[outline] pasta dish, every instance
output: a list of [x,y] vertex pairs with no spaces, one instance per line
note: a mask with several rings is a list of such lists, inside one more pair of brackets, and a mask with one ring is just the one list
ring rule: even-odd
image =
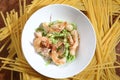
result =
[[54,21],[49,23],[45,22],[41,23],[39,27],[36,29],[35,34],[34,32],[35,37],[33,41],[33,45],[36,52],[38,53],[46,59],[49,61],[47,62],[52,62],[57,65],[61,65],[74,60],[76,56],[77,47],[79,46],[79,36],[77,30],[77,26],[73,23],[69,23],[65,21]]

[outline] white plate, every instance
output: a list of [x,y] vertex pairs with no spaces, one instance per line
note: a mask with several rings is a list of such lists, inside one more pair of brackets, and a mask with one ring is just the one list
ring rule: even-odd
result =
[[[93,58],[96,46],[96,39],[95,32],[92,25],[88,19],[82,12],[75,8],[67,5],[55,4],[51,5],[49,5],[38,10],[29,18],[24,27],[22,34],[22,39],[21,44],[22,42],[22,48],[24,55],[26,59],[33,69],[37,71],[39,73],[45,76],[53,78],[65,78],[73,76],[79,73],[85,69],[88,65],[92,59]],[[78,27],[77,28],[78,31],[80,36],[80,42],[79,47],[76,58],[72,63],[69,63],[62,66],[57,66],[53,64],[51,64],[47,66],[45,65],[46,63],[44,59],[38,54],[35,52],[34,47],[30,44],[33,42],[35,29],[41,24],[39,23],[46,22],[50,22],[50,17],[51,15],[51,20],[53,21],[57,20],[61,20],[65,21],[72,22],[76,23]]]

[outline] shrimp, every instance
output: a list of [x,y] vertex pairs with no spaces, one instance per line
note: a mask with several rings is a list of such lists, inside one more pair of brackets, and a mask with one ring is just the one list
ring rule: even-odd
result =
[[51,58],[56,65],[61,65],[65,63],[66,63],[66,58],[65,57],[60,59],[59,56],[61,53],[57,53],[55,48],[53,48],[52,51],[51,56],[50,54]]
[[42,36],[42,32],[35,32],[34,34],[36,38],[41,38]]
[[35,39],[33,41],[33,45],[35,49],[36,52],[40,52],[41,49],[40,46],[42,35],[42,33],[40,32],[35,32],[34,36],[35,34]]
[[62,22],[64,23],[58,23],[51,26],[52,29],[56,32],[61,32],[66,26],[67,22]]
[[[50,48],[49,50],[50,45],[50,42],[48,38],[46,37],[42,37],[41,33],[40,32],[36,32],[38,33],[35,33],[36,38],[34,39],[33,44],[34,47],[36,52],[39,52],[44,56],[48,57],[49,56]],[[44,46],[44,47],[43,48],[43,46]]]
[[67,26],[65,28],[66,30],[71,31],[73,30],[73,26],[69,24],[67,24]]
[[63,44],[63,42],[62,41],[58,41],[57,43],[52,46],[55,46],[57,48]]
[[71,34],[68,34],[68,39],[70,43],[70,45],[73,45],[74,42],[72,37]]
[[65,22],[61,23],[59,28],[61,32],[65,27],[66,27],[67,23],[68,22]]
[[45,48],[41,48],[41,54],[46,57],[49,58],[50,57],[49,52],[50,54],[51,49]]
[[42,25],[45,31],[48,32],[49,32],[50,28],[49,29],[48,23],[42,23]]
[[71,33],[73,37],[74,42],[73,46],[70,47],[70,53],[71,55],[75,55],[77,48],[79,44],[78,38],[78,34],[77,30],[73,30]]
[[51,43],[51,41],[46,37],[42,37],[41,39],[41,43],[43,47],[45,47],[49,48]]

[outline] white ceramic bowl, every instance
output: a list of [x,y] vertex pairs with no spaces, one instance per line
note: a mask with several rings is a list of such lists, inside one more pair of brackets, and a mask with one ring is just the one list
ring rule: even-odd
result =
[[[22,42],[22,48],[24,55],[26,59],[33,69],[37,71],[39,73],[45,76],[53,78],[65,78],[73,76],[79,73],[85,69],[88,65],[92,59],[94,55],[96,46],[96,39],[95,32],[92,25],[88,19],[82,12],[75,8],[67,5],[55,4],[51,5],[49,5],[38,10],[29,18],[24,27],[22,34],[22,39],[21,44]],[[80,42],[76,58],[72,63],[69,63],[62,66],[57,66],[53,64],[51,64],[47,66],[45,65],[46,63],[44,59],[38,54],[35,52],[34,47],[30,44],[33,42],[35,29],[41,24],[39,23],[46,22],[50,22],[50,17],[51,15],[51,20],[53,21],[57,20],[61,20],[65,21],[72,22],[76,23],[78,27],[77,28],[78,31],[80,36]]]

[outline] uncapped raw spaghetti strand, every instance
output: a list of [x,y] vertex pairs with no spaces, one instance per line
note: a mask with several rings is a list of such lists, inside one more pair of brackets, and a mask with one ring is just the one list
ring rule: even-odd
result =
[[116,53],[116,56],[120,56],[120,54]]
[[5,27],[1,28],[0,29],[0,41],[4,40],[6,38],[10,35],[9,33],[9,29]]
[[111,80],[110,75],[109,69],[105,69],[106,75],[107,76],[109,80]]
[[[106,51],[107,52],[107,54],[105,54],[105,56],[103,57],[103,60],[105,62],[109,60],[109,61],[115,61],[116,60],[116,56],[112,53],[109,51],[110,50],[110,48]],[[113,57],[111,58],[111,56]],[[112,43],[111,43],[112,44]],[[113,47],[114,47],[114,46]],[[111,49],[112,50],[112,49]],[[113,56],[112,55],[113,55]]]
[[10,40],[8,39],[5,44],[2,45],[2,47],[0,47],[0,53],[8,43]]
[[7,23],[5,18],[2,12],[0,10],[0,13],[5,24],[6,27],[7,25]]
[[[119,27],[117,27],[115,28],[116,30],[113,30],[114,32],[112,32],[113,34],[112,35],[110,35],[110,37],[107,40],[105,44],[106,44],[106,46],[103,46],[105,50],[105,54],[104,55],[109,54],[107,51],[110,51],[111,50],[111,48],[109,49],[109,47],[106,48],[106,46],[110,45],[110,43],[111,43],[111,46],[114,48],[116,45],[115,42],[114,42],[114,46],[113,43],[111,43],[111,41],[115,41],[116,38],[116,36],[119,36],[119,33],[120,33],[119,29],[120,29]],[[115,37],[114,35],[116,35]],[[113,34],[115,34],[113,35]],[[118,31],[119,31],[119,32]],[[118,33],[117,32],[118,32]],[[115,38],[115,39],[114,38]],[[104,59],[103,60],[104,60]]]
[[24,0],[23,3],[23,11],[24,9],[23,13],[27,12],[26,11],[26,0]]
[[[2,69],[6,69],[12,71],[22,72],[25,73],[23,72],[30,74],[37,77],[41,75],[38,74],[34,72],[36,71],[31,71],[31,68],[30,70],[26,70],[17,66],[14,66],[15,68],[4,66],[6,67],[2,67]],[[30,73],[28,73],[28,72],[29,72]]]
[[[119,37],[120,31],[120,27],[118,30],[119,32],[114,35],[116,36],[113,36],[113,38],[109,44],[108,50],[109,51],[105,53],[107,53],[103,58],[104,61],[106,59],[107,61],[107,58],[110,52],[110,50],[114,50],[111,48],[113,48],[117,45],[115,44],[116,42],[116,38]],[[113,44],[114,44],[114,45],[113,46]]]
[[[41,9],[41,5],[43,8],[43,6],[56,3],[57,2],[59,1],[57,0],[52,1],[54,0],[40,0],[36,1],[38,0],[33,0],[33,4],[31,6],[28,10],[27,13],[28,11],[28,13],[32,11],[32,13],[39,9],[40,7]],[[60,1],[62,0],[58,0]]]
[[[8,26],[1,28],[0,31],[0,41],[1,41],[6,38],[10,35],[10,30],[9,32]],[[15,23],[16,25],[12,25],[11,28],[13,28],[11,29],[16,28],[17,25],[18,25],[20,25],[16,23],[16,20]],[[19,22],[20,22],[20,21],[19,20]],[[6,23],[7,25],[7,22]],[[9,39],[9,38],[8,37],[8,39]]]
[[[118,11],[120,6],[119,7],[120,3],[120,2],[120,1],[118,0],[116,0],[112,0],[113,4],[112,2],[113,7],[112,8],[112,12],[114,12]],[[119,1],[119,2],[118,2],[116,1]]]
[[[84,77],[84,79],[89,79],[94,80],[95,78],[95,76],[97,73],[93,75],[91,74],[90,74]],[[91,73],[95,72],[96,71],[91,71]]]
[[[31,1],[32,5],[36,4],[40,1],[46,1],[44,0],[33,0]],[[29,8],[31,8],[30,6]],[[30,5],[31,5],[31,4],[30,3]]]
[[[103,6],[102,10],[103,12],[101,13],[105,14],[103,16],[103,23],[102,25],[104,36],[105,34],[108,30],[109,28],[108,27],[110,26],[107,26],[108,22],[108,18],[107,9],[108,5],[107,7],[106,2],[105,0],[103,1],[102,2],[102,8]],[[96,15],[97,15],[97,14],[96,13]]]
[[9,26],[8,27],[10,31],[12,41],[14,45],[14,47],[17,47],[15,48],[16,52],[20,50],[17,50],[18,45],[15,38],[17,38],[13,35],[16,35],[12,33],[14,32],[11,30],[11,23],[10,22],[12,19],[11,20],[9,15],[7,15],[7,23]]
[[12,60],[10,57],[4,58],[0,57],[0,58],[2,61],[2,63],[10,64],[22,66],[20,67],[24,66],[22,67],[29,67],[30,68],[28,64],[27,63],[22,61],[21,63],[21,60],[17,59],[16,60]]
[[37,5],[38,5],[39,2],[41,2],[41,3],[45,1],[46,0],[33,0],[32,3],[29,8],[27,12],[30,13],[28,12],[34,11],[33,8]]
[[[24,3],[23,7],[24,13],[22,16],[24,15],[25,16],[23,20],[24,24],[27,20],[28,16],[27,11],[28,9],[26,5],[26,0],[24,0],[24,1],[23,5]],[[18,18],[19,17],[15,18],[18,19]],[[22,31],[21,28],[20,30]],[[23,30],[23,27],[22,28]]]
[[26,65],[28,65],[27,61],[26,61],[24,57],[24,59],[16,58],[16,61]]
[[23,76],[23,80],[54,80],[52,79],[51,79],[39,76],[38,77],[25,73],[23,73],[22,76]]
[[[75,2],[77,3],[73,6],[75,7],[82,11],[85,11],[85,8],[83,3],[82,0],[77,1],[79,2]],[[64,2],[63,3],[64,5]]]
[[19,0],[19,4],[20,16],[22,16],[23,12],[22,2],[23,1]]
[[[18,42],[20,42],[19,31],[19,30],[18,28],[15,32],[14,29],[10,29],[12,28],[10,22],[10,21],[14,21],[12,22],[19,20],[17,19],[18,17],[17,12],[16,14],[14,10],[11,14],[13,14],[13,15],[10,20],[9,15],[8,16],[8,20],[7,21],[9,25],[9,29],[11,33],[11,38],[12,42],[14,45],[14,47],[17,47],[15,49],[17,53],[17,54],[19,57],[23,55],[20,54],[21,52],[19,48],[20,46],[19,47],[20,43]],[[20,14],[22,17],[22,13],[20,9]],[[21,6],[21,4],[19,5]],[[20,7],[20,8],[21,8],[22,7]],[[16,34],[17,34],[17,35],[16,36]]]
[[12,43],[10,43],[7,49],[10,56],[11,55],[15,55],[16,53],[14,46]]
[[[27,19],[27,15],[22,16],[23,19],[21,19],[23,22],[21,22],[20,26],[17,27],[20,29],[14,30],[18,32],[14,33],[16,37],[16,43],[18,43],[18,47],[19,51],[17,54],[20,59],[24,59],[24,57],[22,53],[21,44],[21,33],[22,33],[21,29],[23,29],[23,27]],[[23,18],[23,17],[24,17],[25,18]]]
[[113,66],[115,65],[111,66],[105,67],[107,66],[96,68],[89,69],[85,70],[88,71],[99,70],[97,69],[101,70],[109,68],[109,69],[113,68],[111,69],[120,68],[120,66]]
[[[31,69],[26,69],[16,66],[10,65],[9,67],[5,66],[6,67],[2,67],[2,69],[5,69],[14,71],[21,72],[30,74],[37,77],[41,75],[37,73],[33,70]],[[28,72],[29,72],[30,73],[28,73]]]
[[[109,80],[115,80],[119,79],[117,75],[115,73],[111,73],[111,69],[106,69],[107,78],[109,76]],[[109,74],[110,75],[108,75],[108,74]]]
[[71,5],[71,6],[75,4],[77,0],[73,1],[74,0],[67,1],[69,0],[65,0],[61,3],[65,3]]
[[0,56],[0,60],[11,61],[9,62],[14,62],[15,60],[7,58],[1,57]]
[[27,80],[25,79],[24,79],[22,75],[24,73],[19,73],[20,80]]
[[115,64],[116,64],[120,66],[120,62],[116,61],[115,60]]
[[87,69],[91,69],[96,67],[109,65],[112,64],[114,64],[114,60],[113,62],[109,62],[101,64],[95,65],[93,65],[89,67],[86,69],[84,70],[87,71]]
[[96,25],[98,25],[97,29],[98,28],[100,34],[101,30],[102,27],[99,25],[102,25],[102,17],[103,11],[102,10],[104,9],[101,9],[102,4],[101,4],[100,0],[95,1],[97,2],[93,2],[93,6],[94,5],[96,6],[92,8],[94,8],[95,18],[96,16],[96,21],[100,23]]
[[10,21],[10,17],[8,13],[7,14],[7,18],[6,19],[8,26],[10,33],[11,34],[12,33],[11,26],[11,22],[13,21]]
[[1,68],[3,69],[10,70],[11,71],[15,71],[20,72],[22,71],[9,67],[5,67],[7,66]]
[[104,37],[102,41],[102,45],[104,43],[107,38],[108,40],[108,38],[111,34],[113,29],[116,25],[119,19],[120,19],[120,14],[116,19],[116,20],[113,24],[110,29]]
[[11,80],[13,80],[13,71],[11,71]]
[[94,80],[95,79],[95,75],[87,75],[89,76],[85,78],[86,80],[89,79]]
[[[7,57],[7,58],[11,58],[9,59],[14,58],[12,57],[16,54],[12,53],[12,54],[9,53]],[[5,63],[1,65],[0,70],[1,72],[2,68],[3,67],[7,64]],[[8,41],[7,40],[5,44],[7,44],[9,42],[9,38]]]
[[[47,0],[41,1],[43,0],[37,1],[32,0],[34,1],[31,7],[29,8],[28,13],[32,11],[34,12],[35,11],[40,8],[42,7],[40,6],[44,7],[43,6],[51,4],[56,4],[54,3],[58,4],[56,3],[63,4],[61,3],[65,4],[68,4],[72,6],[77,6],[75,5],[78,1],[79,0],[73,0],[75,1],[71,0],[70,1],[68,0],[53,0],[55,1],[51,0]],[[80,2],[81,1],[79,1],[79,2]],[[74,4],[73,5],[73,3],[74,3]]]
[[[27,69],[27,71],[25,70],[27,72],[27,71],[31,71],[32,74],[34,72],[34,70],[32,70],[32,68],[31,69],[29,65],[24,65],[23,63],[16,63],[16,61],[11,59],[1,58],[0,59],[3,59],[8,61],[2,61],[4,63],[12,67],[10,68],[8,66],[3,66],[3,67],[1,67],[3,70],[4,68],[10,69],[15,71],[18,71],[22,69],[22,71],[19,72],[24,72],[24,69]],[[15,69],[17,67],[17,69]],[[12,69],[13,68],[13,69]],[[32,70],[32,71],[31,70]]]
[[[2,61],[2,63],[6,64],[11,66],[11,65],[20,67],[24,69],[27,68],[27,69],[31,69],[31,67],[27,66],[27,65],[16,62],[15,63],[7,61]],[[1,68],[2,68],[2,67],[1,66]]]
[[58,4],[59,3],[60,4],[66,0],[53,0],[55,1],[51,1],[50,4]]
[[113,15],[112,10],[112,6],[113,8],[112,4],[112,0],[108,0],[109,4],[110,17],[110,25],[114,24],[113,23],[113,16],[112,13]]

